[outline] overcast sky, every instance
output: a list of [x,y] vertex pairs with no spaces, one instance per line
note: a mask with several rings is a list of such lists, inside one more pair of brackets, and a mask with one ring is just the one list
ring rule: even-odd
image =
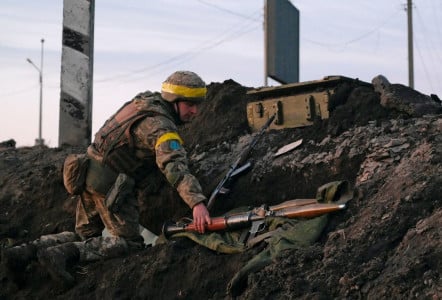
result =
[[[95,0],[95,46],[93,105],[93,134],[118,107],[142,90],[159,91],[162,81],[175,70],[191,70],[197,72],[208,84],[232,79],[247,87],[261,87],[264,83],[263,0],[124,0]],[[290,2],[300,10],[300,81],[316,80],[328,75],[342,75],[370,82],[375,75],[383,74],[393,83],[408,84],[407,17],[405,0],[293,0]],[[33,146],[38,135],[39,93],[38,71],[25,60],[29,57],[39,68],[41,53],[41,41],[44,37],[43,86],[43,121],[42,136],[50,147],[58,146],[58,134],[63,0],[0,0],[0,73],[1,91],[0,142],[13,138],[19,146]],[[415,0],[413,5],[415,89],[426,94],[438,94],[442,99],[442,0]],[[269,81],[272,86],[278,83]]]

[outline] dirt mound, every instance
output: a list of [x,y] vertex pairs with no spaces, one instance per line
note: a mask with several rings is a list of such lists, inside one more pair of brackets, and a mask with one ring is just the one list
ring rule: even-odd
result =
[[[219,198],[214,208],[216,215],[238,206],[267,204],[272,205],[289,199],[314,197],[318,187],[334,180],[348,180],[357,192],[345,210],[332,215],[319,240],[311,246],[285,251],[269,265],[248,277],[246,282],[234,291],[239,299],[326,299],[334,298],[362,299],[440,299],[442,295],[442,243],[440,238],[442,225],[442,134],[442,115],[428,115],[415,119],[402,112],[381,106],[379,95],[370,86],[354,86],[341,95],[328,120],[319,121],[309,127],[266,132],[250,156],[253,168],[234,182],[231,193]],[[233,255],[216,253],[187,239],[180,239],[175,242],[152,247],[125,257],[74,266],[72,271],[77,281],[77,285],[68,290],[58,289],[38,263],[33,263],[14,281],[2,267],[0,271],[0,299],[45,299],[49,298],[72,299],[228,299],[234,296],[226,294],[227,284],[240,269],[266,245]],[[32,240],[42,235],[73,229],[75,204],[62,187],[61,164],[68,153],[79,153],[86,149],[33,147],[16,149],[14,141],[6,141],[0,147],[0,238],[2,248]],[[236,157],[253,136],[248,130],[245,109],[247,88],[229,79],[223,83],[211,83],[207,100],[197,120],[183,129],[192,169],[203,185],[205,194],[209,195]],[[164,221],[189,215],[188,208],[164,181],[159,180],[153,189],[140,194],[141,224],[158,234]],[[272,155],[278,148],[303,138],[303,145],[291,152],[276,158]]]

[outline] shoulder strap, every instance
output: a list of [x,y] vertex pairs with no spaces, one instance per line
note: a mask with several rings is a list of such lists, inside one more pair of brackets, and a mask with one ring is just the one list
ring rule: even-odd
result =
[[278,227],[277,229],[260,234],[255,237],[248,240],[247,243],[247,247],[250,248],[254,247],[255,245],[264,240],[266,240],[270,238],[277,233],[282,231],[285,230],[281,227]]
[[152,117],[160,114],[150,111],[140,111],[135,114],[130,116],[129,116],[120,123],[120,126],[116,127],[109,132],[107,134],[104,138],[110,133],[118,129],[119,131],[116,137],[113,141],[109,146],[103,156],[103,161],[106,162],[107,157],[112,150],[120,143],[122,138],[125,134],[128,139],[128,143],[132,148],[133,142],[133,137],[131,137],[130,132],[131,125],[136,122],[136,121],[146,117]]

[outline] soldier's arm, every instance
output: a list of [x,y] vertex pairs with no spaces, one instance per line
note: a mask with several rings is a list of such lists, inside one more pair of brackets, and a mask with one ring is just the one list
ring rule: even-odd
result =
[[147,118],[137,126],[135,132],[137,136],[142,138],[150,150],[155,152],[156,160],[156,164],[171,185],[176,188],[180,196],[190,208],[206,200],[206,197],[203,195],[201,185],[194,175],[189,171],[187,154],[183,146],[183,142],[177,131],[176,127],[169,119],[162,117],[155,117],[153,118]]

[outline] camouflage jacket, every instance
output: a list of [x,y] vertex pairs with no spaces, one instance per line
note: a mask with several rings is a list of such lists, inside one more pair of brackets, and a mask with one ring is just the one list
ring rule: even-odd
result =
[[158,93],[145,92],[138,95],[132,100],[126,103],[119,111],[109,118],[95,136],[94,143],[88,148],[88,154],[117,173],[124,173],[134,178],[137,183],[141,182],[158,168],[171,185],[175,187],[181,197],[191,209],[197,204],[206,200],[199,182],[189,171],[187,154],[183,146],[183,142],[177,131],[178,117],[170,104],[164,101]]

